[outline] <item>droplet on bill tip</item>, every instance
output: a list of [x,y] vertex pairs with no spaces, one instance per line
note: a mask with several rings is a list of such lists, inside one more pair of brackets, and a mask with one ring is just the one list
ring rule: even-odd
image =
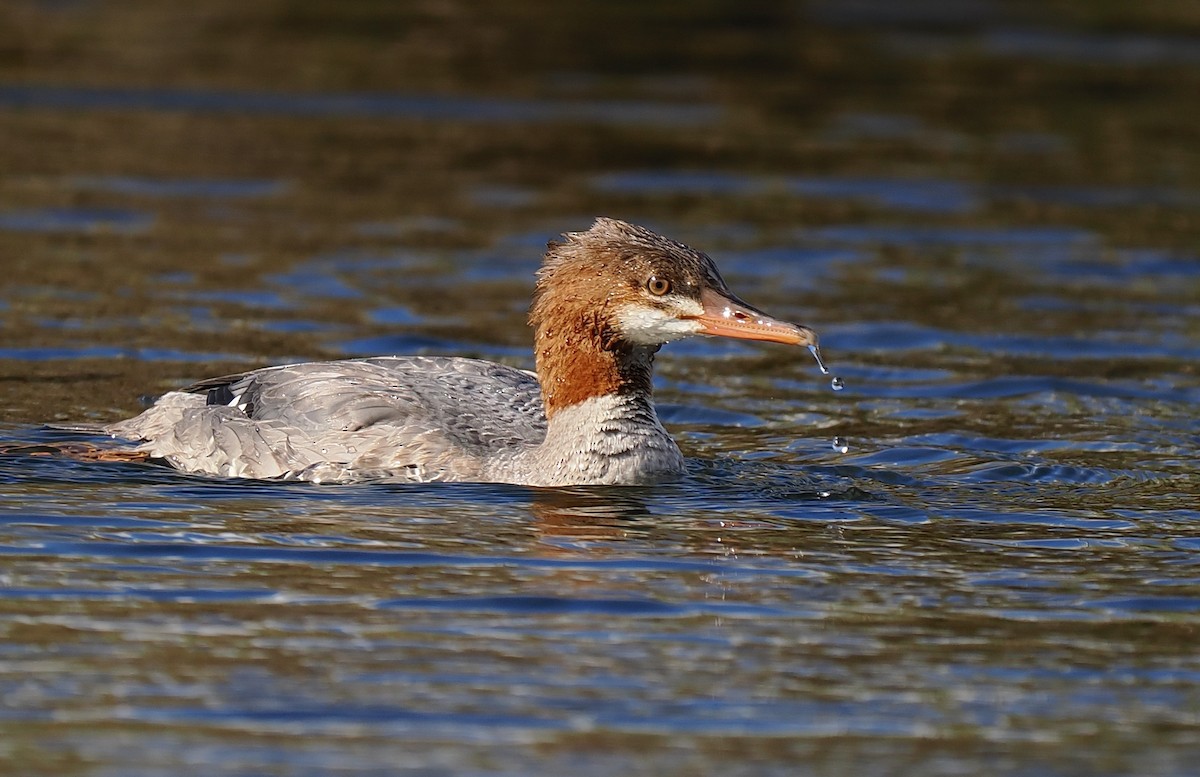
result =
[[[813,356],[817,363],[819,368],[823,374],[829,375],[830,371],[824,362],[818,345],[809,345],[808,349]],[[840,391],[844,389],[845,385],[843,379],[838,376],[833,376],[831,380],[831,386],[834,391]]]
[[829,374],[829,370],[824,363],[818,345],[807,345],[808,349],[813,356],[817,363],[819,368],[823,374]]

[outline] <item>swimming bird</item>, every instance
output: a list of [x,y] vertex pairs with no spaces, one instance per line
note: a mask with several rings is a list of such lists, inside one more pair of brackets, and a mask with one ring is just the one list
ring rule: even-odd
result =
[[220,476],[338,482],[383,478],[416,481],[500,482],[536,486],[650,483],[681,474],[685,458],[654,412],[651,380],[654,357],[662,344],[698,334],[807,346],[819,360],[818,337],[811,328],[774,319],[733,295],[709,256],[642,227],[602,217],[587,231],[564,234],[564,241],[550,243],[538,273],[528,321],[534,332],[536,373],[469,357],[391,356],[275,366],[208,380],[165,394],[139,416],[102,427],[105,433],[132,443],[113,457],[161,459],[179,470]]

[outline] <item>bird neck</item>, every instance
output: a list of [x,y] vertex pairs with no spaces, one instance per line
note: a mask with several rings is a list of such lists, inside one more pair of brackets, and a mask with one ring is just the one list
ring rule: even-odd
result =
[[644,397],[648,405],[652,394],[653,359],[658,347],[636,346],[616,338],[611,328],[593,319],[580,318],[573,321],[569,319],[547,320],[538,327],[535,337],[535,358],[547,419],[552,420],[558,412],[591,399],[606,396],[629,396]]

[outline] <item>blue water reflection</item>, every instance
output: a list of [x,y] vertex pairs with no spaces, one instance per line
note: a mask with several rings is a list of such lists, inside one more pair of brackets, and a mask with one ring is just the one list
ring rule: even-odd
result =
[[449,121],[539,123],[557,121],[668,126],[696,126],[716,121],[721,111],[713,105],[640,101],[548,101],[462,97],[434,94],[288,94],[276,92],[219,91],[158,88],[88,88],[64,86],[2,84],[0,88],[0,105],[13,109],[43,108],[100,111],[142,110],[303,117],[355,117],[421,119]]
[[154,217],[150,214],[137,211],[112,208],[55,208],[38,210],[0,211],[0,231],[23,232],[46,232],[50,233],[67,232],[132,234],[146,231],[153,226]]

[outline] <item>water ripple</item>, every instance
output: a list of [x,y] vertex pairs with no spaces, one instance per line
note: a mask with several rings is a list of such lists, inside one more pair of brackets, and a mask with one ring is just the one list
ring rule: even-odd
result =
[[45,85],[31,86],[0,84],[0,105],[12,108],[35,108],[65,110],[141,110],[195,113],[233,113],[251,115],[303,117],[363,117],[478,122],[597,122],[607,124],[693,126],[713,123],[720,115],[719,109],[712,105],[657,102],[621,101],[545,101],[440,95],[374,94],[290,94],[278,92],[247,92],[176,89],[95,88]]

